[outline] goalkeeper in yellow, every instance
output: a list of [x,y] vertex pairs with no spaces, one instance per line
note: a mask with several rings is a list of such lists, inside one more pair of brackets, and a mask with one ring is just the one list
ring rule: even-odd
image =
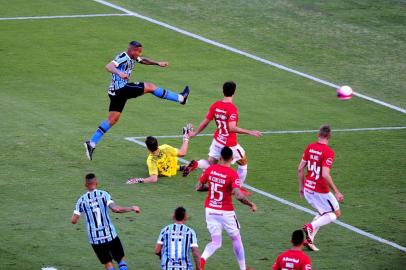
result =
[[147,136],[145,143],[149,153],[147,160],[147,164],[149,175],[149,177],[145,178],[132,178],[128,179],[127,184],[146,183],[153,183],[157,182],[159,176],[163,176],[170,177],[176,175],[178,171],[183,171],[184,168],[178,164],[178,157],[183,157],[187,154],[188,150],[189,140],[189,135],[193,130],[192,124],[188,124],[187,126],[183,128],[183,142],[180,149],[175,148],[169,145],[165,144],[158,146],[158,142],[156,138],[151,136]]

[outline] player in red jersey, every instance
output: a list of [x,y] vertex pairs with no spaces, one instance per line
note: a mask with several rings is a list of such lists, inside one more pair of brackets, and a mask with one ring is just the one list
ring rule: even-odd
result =
[[[319,212],[315,217],[312,222],[304,225],[303,229],[306,235],[307,243],[304,244],[310,249],[318,252],[318,248],[314,245],[314,238],[320,227],[328,224],[334,221],[341,216],[341,213],[338,202],[344,202],[344,197],[334,183],[330,174],[330,170],[334,161],[334,151],[327,145],[331,136],[331,128],[327,125],[322,125],[318,133],[318,142],[309,144],[305,150],[301,161],[298,168],[299,192],[301,197],[304,197],[310,205]],[[307,165],[307,173],[305,177],[304,170]],[[334,194],[330,192],[329,187],[331,188]]]
[[207,259],[214,254],[215,251],[221,247],[222,239],[222,229],[226,230],[232,241],[233,249],[241,270],[246,270],[244,249],[240,234],[240,226],[235,214],[232,199],[233,195],[242,203],[250,207],[254,213],[256,210],[256,205],[244,197],[240,192],[240,182],[237,173],[230,167],[233,159],[233,154],[232,149],[228,147],[224,147],[221,151],[221,157],[220,164],[216,164],[212,165],[206,169],[200,178],[198,184],[197,189],[202,187],[203,185],[208,184],[209,190],[205,203],[206,221],[208,229],[211,235],[211,242],[207,244],[201,258],[201,266],[203,270]]
[[220,158],[220,153],[224,146],[227,146],[231,148],[233,152],[233,157],[232,164],[237,163],[238,167],[237,172],[242,185],[246,178],[248,161],[244,149],[237,143],[237,134],[246,134],[257,137],[263,136],[260,131],[253,130],[249,130],[238,127],[238,110],[233,103],[233,98],[236,88],[235,82],[229,81],[223,84],[223,99],[212,104],[204,120],[200,124],[196,131],[191,133],[190,136],[192,137],[197,135],[205,129],[210,122],[214,120],[217,126],[208,156],[208,160],[192,160],[188,166],[184,170],[183,175],[186,176],[192,171],[198,167],[204,170],[213,164],[217,163]]
[[291,242],[293,246],[288,250],[279,255],[276,260],[271,270],[311,270],[311,261],[309,257],[302,251],[302,249],[304,242],[304,235],[302,230],[295,230],[292,235]]

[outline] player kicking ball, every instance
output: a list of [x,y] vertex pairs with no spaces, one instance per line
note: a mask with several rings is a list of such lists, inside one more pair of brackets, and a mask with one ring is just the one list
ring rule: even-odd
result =
[[242,203],[250,207],[254,213],[256,210],[256,205],[250,201],[240,193],[240,181],[237,173],[230,167],[233,159],[233,153],[232,149],[226,146],[221,151],[221,155],[220,164],[214,164],[207,168],[202,175],[199,180],[197,188],[201,188],[203,185],[208,184],[209,190],[205,203],[205,210],[207,227],[211,235],[211,242],[207,244],[201,258],[201,269],[204,270],[205,264],[208,258],[214,254],[216,250],[220,248],[222,244],[222,228],[227,232],[232,241],[233,249],[239,265],[239,270],[249,270],[246,267],[244,249],[240,234],[240,226],[235,214],[232,199],[233,196]]
[[[196,136],[204,130],[210,122],[214,120],[217,128],[208,154],[208,160],[192,160],[183,172],[183,176],[186,176],[198,167],[204,170],[213,164],[217,163],[220,158],[220,153],[224,146],[231,147],[233,154],[232,163],[238,163],[238,168],[237,172],[242,185],[246,179],[248,167],[248,160],[244,150],[237,142],[237,134],[246,134],[257,137],[257,138],[262,136],[261,131],[249,130],[238,127],[238,109],[233,103],[233,99],[236,89],[236,83],[231,81],[223,83],[223,99],[212,104],[204,120],[200,124],[196,131],[191,133],[191,137]],[[244,194],[249,194],[247,191],[243,190]]]
[[140,56],[142,55],[143,47],[138,41],[131,41],[128,46],[127,50],[117,55],[115,59],[106,65],[106,70],[112,74],[112,79],[108,91],[108,95],[110,99],[109,111],[107,120],[103,121],[89,140],[85,142],[86,154],[89,160],[92,160],[95,148],[105,133],[114,125],[119,121],[121,114],[128,99],[136,98],[144,94],[150,93],[157,97],[179,103],[185,105],[190,91],[187,85],[180,94],[175,93],[167,89],[161,88],[150,82],[136,82],[130,83],[128,82],[132,72],[137,63],[145,65],[156,65],[163,68],[167,67],[170,63],[163,61],[156,61]]
[[144,178],[132,178],[128,179],[127,184],[148,183],[155,183],[158,181],[158,177],[161,176],[171,177],[176,175],[178,171],[182,171],[184,166],[178,166],[178,157],[183,157],[188,153],[189,137],[190,134],[193,130],[193,126],[189,124],[183,128],[183,142],[179,150],[169,145],[165,144],[158,146],[158,142],[156,138],[151,136],[147,137],[145,143],[149,153],[147,160],[147,165],[150,177]]
[[[334,221],[341,216],[341,213],[338,202],[344,202],[344,197],[334,183],[330,173],[334,160],[334,151],[328,145],[331,134],[331,128],[327,125],[322,125],[318,133],[318,141],[314,143],[309,144],[305,150],[298,168],[299,193],[301,197],[304,197],[311,206],[316,209],[318,213],[314,218],[312,222],[304,225],[303,229],[306,235],[307,242],[304,244],[311,250],[316,251],[320,250],[314,244],[314,238],[320,228]],[[304,173],[305,167],[307,168],[307,174]],[[330,192],[329,187],[333,190],[334,194]]]

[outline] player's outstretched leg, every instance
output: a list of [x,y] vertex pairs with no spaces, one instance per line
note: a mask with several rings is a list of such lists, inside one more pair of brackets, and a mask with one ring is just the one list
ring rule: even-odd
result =
[[240,270],[246,270],[245,255],[244,249],[240,234],[238,234],[236,235],[231,237],[234,253],[238,262],[239,266],[240,266]]
[[178,94],[170,90],[159,87],[152,83],[145,82],[144,85],[144,93],[151,93],[156,97],[172,101],[177,102],[183,105],[186,104],[188,96],[189,96],[190,92],[189,86],[186,86],[182,92]]
[[211,242],[207,244],[203,253],[201,257],[201,269],[204,270],[204,266],[208,258],[214,254],[216,250],[220,248],[222,244],[222,236],[220,235],[213,235],[211,238]]

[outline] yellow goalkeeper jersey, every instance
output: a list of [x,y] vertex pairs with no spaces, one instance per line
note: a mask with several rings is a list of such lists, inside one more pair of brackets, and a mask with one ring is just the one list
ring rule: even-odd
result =
[[178,149],[166,144],[165,144],[158,147],[159,151],[158,155],[149,154],[147,161],[148,170],[150,175],[159,175],[166,176],[170,177],[176,175],[179,167],[177,157],[178,153]]

